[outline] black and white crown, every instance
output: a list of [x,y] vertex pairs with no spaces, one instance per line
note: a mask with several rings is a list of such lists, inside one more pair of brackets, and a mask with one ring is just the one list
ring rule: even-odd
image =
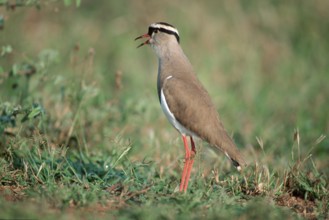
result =
[[155,32],[155,33],[159,31],[162,32],[173,35],[175,36],[178,42],[180,42],[180,38],[178,30],[172,25],[169,24],[164,22],[158,22],[150,25],[148,31],[148,35],[152,36],[151,35]]

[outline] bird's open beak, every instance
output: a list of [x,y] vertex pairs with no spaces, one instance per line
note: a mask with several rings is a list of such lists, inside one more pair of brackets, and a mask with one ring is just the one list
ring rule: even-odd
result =
[[146,34],[142,35],[134,39],[136,40],[144,38],[149,38],[143,43],[142,43],[138,46],[136,47],[138,48],[146,44],[149,44],[150,42],[149,43],[150,39],[150,35],[149,34]]

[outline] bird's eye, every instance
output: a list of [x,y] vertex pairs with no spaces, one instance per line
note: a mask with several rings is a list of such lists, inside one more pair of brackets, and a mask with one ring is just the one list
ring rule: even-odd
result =
[[155,28],[154,33],[158,33],[158,29],[156,29]]

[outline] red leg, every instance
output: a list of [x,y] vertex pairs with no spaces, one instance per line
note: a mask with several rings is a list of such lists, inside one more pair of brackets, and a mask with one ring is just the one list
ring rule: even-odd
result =
[[191,145],[190,157],[189,157],[187,170],[186,177],[185,176],[186,180],[183,182],[185,182],[184,191],[185,193],[187,189],[190,176],[194,161],[194,157],[196,154],[196,150],[194,142],[192,137],[190,137]]
[[185,162],[183,170],[183,172],[181,180],[180,187],[179,191],[183,191],[183,188],[186,192],[185,185],[188,169],[190,157],[191,152],[189,148],[186,136],[182,135],[183,140],[184,144],[185,152]]

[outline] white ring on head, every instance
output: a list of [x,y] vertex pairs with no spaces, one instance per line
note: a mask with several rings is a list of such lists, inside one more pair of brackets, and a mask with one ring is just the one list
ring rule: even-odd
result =
[[166,25],[158,23],[154,23],[150,25],[150,27],[159,29],[161,28],[171,31],[175,33],[177,33],[178,37],[179,35],[179,33],[177,29],[173,27]]

